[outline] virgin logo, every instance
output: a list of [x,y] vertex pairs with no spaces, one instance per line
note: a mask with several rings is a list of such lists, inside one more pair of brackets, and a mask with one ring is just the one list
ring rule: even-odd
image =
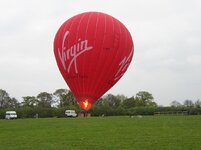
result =
[[119,64],[119,68],[115,76],[115,80],[114,78],[115,81],[121,78],[127,69],[132,59],[133,51],[133,47],[132,47],[131,51],[128,56],[125,56],[121,61]]
[[[84,40],[78,39],[78,42],[70,47],[70,48],[67,49],[64,44],[69,34],[69,31],[66,31],[62,40],[62,47],[60,52],[60,48],[58,48],[58,50],[59,58],[61,62],[64,69],[65,71],[66,69],[69,74],[70,71],[73,64],[75,71],[75,73],[78,73],[77,64],[77,58],[82,54],[87,51],[91,50],[93,48],[92,46],[88,46],[88,40]],[[67,61],[70,60],[68,65],[66,67],[66,61]]]

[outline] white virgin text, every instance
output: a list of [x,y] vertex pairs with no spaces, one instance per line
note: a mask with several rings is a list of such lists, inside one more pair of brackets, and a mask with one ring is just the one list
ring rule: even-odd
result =
[[[66,49],[65,45],[64,44],[66,40],[68,35],[69,35],[69,31],[66,31],[62,40],[62,47],[60,52],[60,48],[58,48],[58,50],[59,58],[61,62],[64,69],[65,71],[67,68],[67,72],[69,73],[71,69],[72,65],[74,65],[75,71],[75,73],[78,73],[77,64],[77,58],[82,54],[87,51],[91,50],[93,48],[92,46],[88,46],[88,40],[84,40],[78,39],[78,42],[70,47],[71,48]],[[69,60],[70,60],[68,65],[66,68],[66,61]]]

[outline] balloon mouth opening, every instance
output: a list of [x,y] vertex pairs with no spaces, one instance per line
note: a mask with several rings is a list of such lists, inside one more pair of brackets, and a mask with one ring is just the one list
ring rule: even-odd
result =
[[92,105],[88,99],[84,99],[83,101],[79,102],[79,105],[85,110],[89,110],[92,106]]

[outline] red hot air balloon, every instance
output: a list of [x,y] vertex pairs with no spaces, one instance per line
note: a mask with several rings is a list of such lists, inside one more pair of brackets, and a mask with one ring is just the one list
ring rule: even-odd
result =
[[64,22],[57,32],[55,37],[54,44],[54,52],[58,67],[63,77],[76,98],[80,106],[85,110],[90,109],[93,104],[107,91],[121,78],[127,69],[132,59],[134,50],[134,46],[131,35],[125,26],[119,21],[113,17],[109,15],[103,13],[97,12],[88,12],[79,14],[71,18]]

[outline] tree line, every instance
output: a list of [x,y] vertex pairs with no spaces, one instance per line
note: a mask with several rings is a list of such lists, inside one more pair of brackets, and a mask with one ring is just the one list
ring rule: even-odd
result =
[[[32,108],[36,107],[49,108],[54,107],[58,108],[65,107],[78,107],[78,105],[73,94],[70,90],[64,89],[59,89],[54,92],[55,93],[42,92],[40,93],[36,96],[28,96],[22,97],[22,102],[20,102],[15,98],[11,98],[8,93],[4,90],[0,89],[0,108],[11,108],[28,107]],[[128,108],[142,106],[157,106],[152,95],[148,92],[144,91],[141,91],[136,94],[136,97],[132,97],[128,98],[126,96],[122,95],[116,95],[109,94],[105,96],[101,97],[95,105],[97,107],[103,107],[107,106],[113,108],[117,108],[121,106],[125,108]]]
[[[93,106],[88,112],[95,116],[123,115],[152,115],[165,112],[166,113],[186,112],[188,114],[201,114],[201,103],[199,99],[194,103],[190,100],[185,100],[183,105],[177,101],[173,101],[170,107],[164,107],[158,106],[156,102],[154,102],[154,98],[152,94],[146,91],[139,91],[136,95],[129,98],[123,95],[118,95],[108,94],[100,98]],[[75,109],[78,113],[83,111],[76,102],[75,98],[70,90],[64,89],[57,89],[54,93],[42,92],[35,96],[28,96],[22,97],[22,102],[20,102],[15,98],[11,98],[8,93],[4,90],[0,89],[0,118],[4,118],[5,110],[16,110],[20,118],[33,118],[36,114],[40,117],[65,117],[64,113],[66,109]]]

